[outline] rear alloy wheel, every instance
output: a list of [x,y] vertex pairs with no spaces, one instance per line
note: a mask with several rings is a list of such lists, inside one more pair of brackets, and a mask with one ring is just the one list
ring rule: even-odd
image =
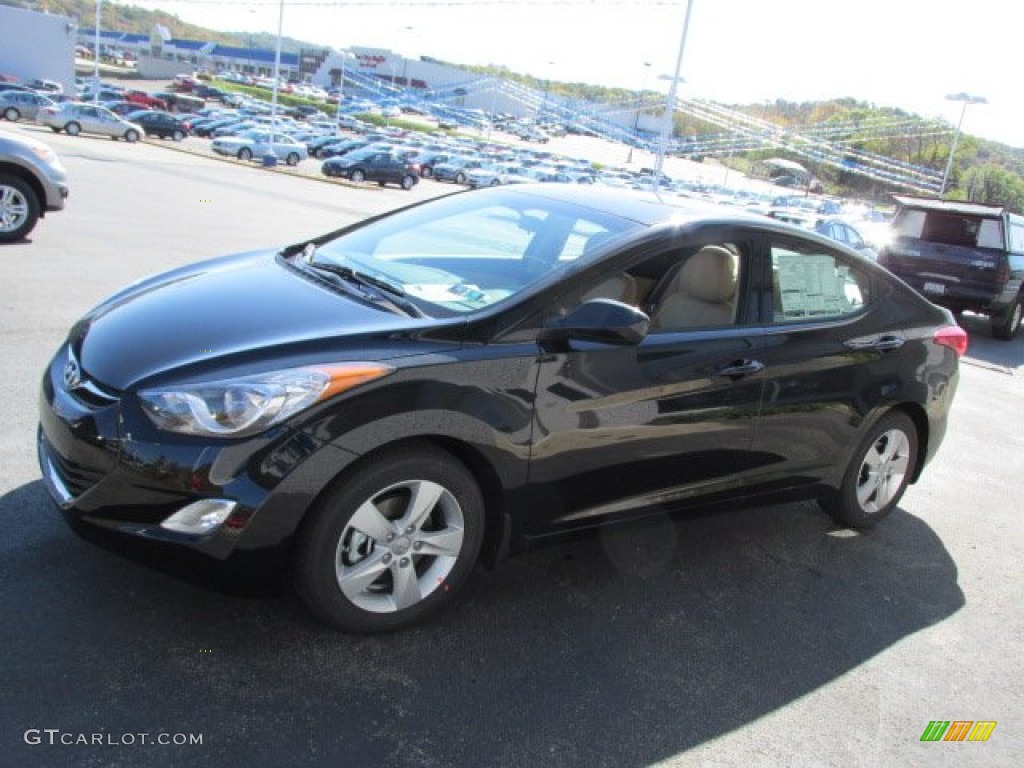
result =
[[837,495],[823,501],[823,507],[839,522],[854,528],[870,528],[886,517],[897,506],[916,468],[919,441],[916,428],[910,418],[902,412],[892,411],[881,418],[870,430],[856,452],[844,475],[841,488]]
[[466,176],[463,172],[458,172],[455,176],[454,181],[459,185],[465,184],[466,180]]
[[358,170],[353,170],[350,174],[350,180],[357,183],[365,181],[365,174],[363,171],[356,169]]
[[407,175],[402,178],[401,182],[401,186],[403,190],[409,191],[414,187],[416,183],[416,179],[411,175]]
[[482,494],[468,469],[448,453],[424,442],[385,452],[344,477],[313,512],[299,535],[295,576],[298,591],[311,610],[326,623],[346,631],[363,633],[393,630],[418,621],[449,603],[472,573],[482,541],[484,517]]
[[124,139],[129,143],[136,143],[139,139],[139,134],[136,130],[130,129],[124,134]]
[[9,107],[4,111],[3,115],[6,120],[13,122],[17,122],[21,116],[19,110],[13,107]]
[[76,122],[70,122],[65,126],[65,130],[67,134],[73,136],[77,136],[81,131],[81,126]]
[[1024,301],[1021,296],[1018,296],[1010,307],[1003,313],[997,317],[993,318],[991,323],[992,333],[995,338],[1002,340],[1009,340],[1014,338],[1021,326],[1022,320],[1022,305],[1024,305]]
[[296,153],[289,153],[286,158],[286,164],[289,166],[295,166],[299,163],[300,159],[299,155]]
[[178,142],[182,141],[185,136],[183,131],[179,130],[176,130],[172,133],[171,137],[173,141]]
[[23,180],[15,176],[7,175],[0,175],[0,243],[16,242],[25,238],[37,223],[40,213],[39,201],[33,189]]
[[253,155],[251,149],[244,147],[238,150],[237,157],[240,160],[246,161],[251,160]]

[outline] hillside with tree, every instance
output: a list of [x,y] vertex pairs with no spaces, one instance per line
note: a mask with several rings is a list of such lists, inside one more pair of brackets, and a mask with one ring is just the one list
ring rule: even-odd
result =
[[[736,110],[797,133],[832,123],[843,128],[841,133],[830,134],[830,141],[840,141],[852,152],[866,152],[941,172],[947,160],[950,144],[949,131],[880,135],[869,126],[884,122],[914,121],[918,116],[893,108],[883,108],[850,99],[799,103],[781,100],[768,104],[731,106]],[[963,133],[956,152],[947,197],[1005,205],[1018,212],[1024,212],[1024,151]],[[101,4],[101,28],[148,35],[157,23],[167,28],[172,36],[239,46],[274,47],[277,38],[269,33],[252,34],[211,30],[181,20],[177,15],[107,1]],[[592,84],[549,81],[515,73],[501,67],[468,65],[432,59],[471,71],[510,79],[560,98],[571,98],[607,104],[639,103],[649,105],[646,111],[657,112],[660,95]],[[792,158],[801,162],[833,193],[884,200],[893,190],[883,183],[829,166]],[[1,4],[60,14],[76,19],[81,27],[93,28],[96,4],[93,0],[0,0]],[[720,134],[721,128],[681,112],[674,116],[674,135],[700,138]],[[775,150],[761,150],[728,156],[725,162],[743,171],[770,155],[786,156]],[[289,52],[322,46],[282,37],[282,49]]]

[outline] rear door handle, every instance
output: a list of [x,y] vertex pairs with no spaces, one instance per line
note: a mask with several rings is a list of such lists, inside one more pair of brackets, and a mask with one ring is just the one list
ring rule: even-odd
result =
[[848,348],[859,350],[869,350],[886,351],[901,348],[906,340],[900,336],[890,335],[884,335],[875,337],[865,337],[847,340],[845,344]]
[[738,360],[729,364],[719,367],[715,371],[716,375],[733,378],[737,378],[750,375],[755,374],[763,370],[765,366],[762,362],[755,360]]

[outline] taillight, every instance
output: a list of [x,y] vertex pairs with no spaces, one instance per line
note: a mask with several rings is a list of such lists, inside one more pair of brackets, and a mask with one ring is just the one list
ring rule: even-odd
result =
[[1010,273],[1008,259],[1002,259],[997,268],[996,280],[998,284],[1004,285],[1009,281]]
[[950,347],[960,358],[966,353],[968,346],[968,337],[966,331],[957,325],[943,327],[936,331],[933,337],[934,342],[942,346]]

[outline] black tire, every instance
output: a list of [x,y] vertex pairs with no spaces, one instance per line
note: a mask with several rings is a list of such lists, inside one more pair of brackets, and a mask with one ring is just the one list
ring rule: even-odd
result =
[[69,135],[73,136],[77,136],[81,131],[81,126],[76,122],[69,122],[64,128],[65,132]]
[[40,216],[40,204],[35,192],[29,184],[17,176],[0,174],[0,242],[6,243],[19,241],[25,238],[35,226]]
[[13,107],[9,107],[4,111],[3,115],[5,119],[12,122],[16,122],[20,119],[21,115],[19,110]]
[[404,175],[401,181],[401,185],[402,189],[408,191],[413,189],[417,182],[415,177],[411,175]]
[[871,528],[891,513],[898,504],[917,466],[919,441],[916,426],[904,412],[891,411],[876,422],[858,447],[845,471],[840,492],[821,501],[823,508],[840,523],[853,528]]
[[1013,339],[1021,327],[1024,310],[1024,300],[1018,295],[1014,302],[1004,313],[992,318],[991,323],[992,334],[994,338],[1002,340],[1009,340]]
[[365,180],[365,174],[362,170],[356,169],[350,172],[349,177],[351,181],[359,183]]
[[461,171],[455,174],[454,181],[458,184],[465,184],[466,180],[466,175]]
[[253,156],[252,152],[248,147],[243,147],[238,150],[237,157],[240,160],[247,161],[251,160]]
[[293,152],[288,154],[286,158],[286,164],[289,166],[296,166],[300,162],[300,158],[298,154]]
[[429,178],[433,176],[433,171],[432,167],[428,166],[421,167],[420,175],[425,178]]
[[[480,490],[467,468],[446,452],[430,444],[415,442],[383,453],[343,474],[305,521],[296,542],[295,587],[312,612],[329,625],[345,631],[361,633],[389,631],[414,623],[440,610],[454,598],[471,575],[479,553],[484,527],[484,505]],[[420,512],[416,499],[427,502]]]
[[129,143],[134,143],[138,141],[140,137],[138,131],[130,129],[125,132],[124,137],[125,141]]
[[50,128],[54,133],[58,133],[59,134],[61,130],[61,128],[54,126],[50,126]]
[[378,186],[383,187],[385,187],[386,186],[386,182],[384,181],[378,181]]
[[176,142],[182,141],[185,137],[184,131],[178,130],[174,130],[171,136],[172,140]]
[[499,179],[495,178],[490,182],[490,186],[499,186],[501,183]]

